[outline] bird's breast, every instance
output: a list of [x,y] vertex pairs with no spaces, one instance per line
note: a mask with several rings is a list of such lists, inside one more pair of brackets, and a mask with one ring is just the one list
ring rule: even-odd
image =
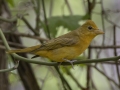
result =
[[52,50],[47,51],[46,56],[43,57],[46,57],[54,61],[59,62],[63,62],[64,60],[62,59],[66,59],[71,60],[78,56],[85,51],[85,50],[88,46],[88,44],[84,44],[78,43],[78,44],[70,46],[60,48]]
[[53,61],[59,62],[63,62],[65,58],[66,59],[71,60],[78,56],[85,51],[86,47],[87,48],[89,44],[88,42],[80,41],[82,42],[77,42],[76,44],[69,46],[63,46],[63,47],[51,50],[40,51],[36,52],[36,54],[41,56],[44,57],[48,58]]

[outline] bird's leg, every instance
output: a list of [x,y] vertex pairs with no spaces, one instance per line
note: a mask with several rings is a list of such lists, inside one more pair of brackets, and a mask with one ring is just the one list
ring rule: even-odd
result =
[[[62,59],[66,62],[69,62],[71,65],[74,70],[74,68],[73,63],[78,60],[74,60]],[[63,62],[60,62],[58,66],[59,68],[60,66]]]
[[64,59],[65,62],[69,62],[72,66],[73,70],[74,68],[73,63],[78,60],[72,60]]
[[59,68],[62,63],[63,62],[61,62],[60,61],[58,66]]

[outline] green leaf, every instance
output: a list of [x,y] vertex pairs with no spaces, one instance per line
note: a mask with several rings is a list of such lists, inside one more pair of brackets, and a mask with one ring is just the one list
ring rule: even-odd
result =
[[[75,16],[59,16],[51,17],[47,19],[48,21],[48,25],[52,36],[53,36],[54,38],[57,33],[57,28],[61,26],[63,26],[63,27],[68,29],[69,30],[73,30],[77,29],[80,25],[77,23],[81,20],[85,20],[88,19],[88,15],[83,16],[77,15],[73,15]],[[43,23],[44,27],[44,29],[47,33],[47,31],[45,27],[45,23]]]
[[7,0],[7,1],[13,8],[15,6],[14,1],[15,0]]

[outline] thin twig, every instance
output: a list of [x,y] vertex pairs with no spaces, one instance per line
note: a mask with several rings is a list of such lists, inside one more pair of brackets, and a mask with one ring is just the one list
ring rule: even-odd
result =
[[47,41],[49,39],[42,38],[38,36],[34,36],[29,34],[19,33],[7,32],[3,32],[4,34],[8,34],[15,35],[23,37],[28,37],[34,39],[36,39],[40,41]]
[[48,34],[48,38],[51,39],[50,32],[47,19],[46,14],[45,6],[44,1],[45,0],[42,0],[43,11],[44,13],[44,18],[47,30]]
[[[10,46],[13,47],[22,48],[26,48],[26,47],[20,44],[8,41],[7,41]],[[0,41],[1,47],[3,43],[3,42],[1,39]],[[5,47],[5,46],[4,45],[4,47]]]
[[100,70],[96,67],[91,65],[91,67],[95,68],[98,72],[99,70],[99,74],[100,73],[104,76],[109,80],[114,83],[118,88],[120,86],[112,79],[107,76]]
[[4,18],[0,16],[0,20],[2,21],[9,22],[9,23],[13,22],[17,20],[17,17],[12,18],[8,19]]
[[51,17],[53,9],[54,4],[53,0],[50,0],[50,4],[49,11],[49,17]]
[[[13,53],[14,54],[10,54],[15,58],[22,60],[20,61],[25,61],[25,62],[38,64],[50,66],[57,66],[60,64],[56,62],[46,62],[36,61],[33,59],[31,59],[25,58]],[[107,58],[95,59],[89,59],[83,60],[79,60],[75,62],[74,63],[74,64],[78,64],[89,63],[93,63],[102,62],[111,61],[115,61],[120,59],[120,56],[116,56],[114,57]],[[4,33],[3,35],[1,28],[0,31],[0,36],[3,41],[4,44],[6,48],[6,50],[11,50],[5,38]],[[71,65],[71,64],[67,62],[64,62],[60,65]]]
[[36,26],[35,30],[39,31],[39,23],[40,11],[40,0],[36,0],[37,2],[36,15]]
[[88,48],[97,49],[105,49],[116,48],[120,48],[120,46],[110,45],[112,46],[91,46]]
[[21,17],[21,18],[30,30],[37,35],[39,35],[39,33],[35,30],[33,28],[29,23],[24,17]]
[[[107,73],[103,65],[104,64],[99,64],[101,65],[101,69],[102,69],[104,74],[107,76]],[[107,80],[107,81],[111,88],[111,90],[113,90],[113,89],[112,82],[111,84],[109,80]],[[97,66],[96,65],[96,67],[97,67]]]
[[[86,85],[86,89],[89,90],[90,89],[89,84],[90,86],[91,73],[91,67],[89,66],[87,66],[87,73],[86,78],[87,80]],[[88,10],[88,12],[87,12],[89,15],[89,19],[91,19],[91,15],[92,11],[91,4],[90,0],[87,0]],[[88,58],[91,58],[91,55],[92,51],[91,53],[91,48],[89,48],[88,51]],[[90,44],[90,46],[91,46],[91,45]]]
[[105,16],[106,21],[107,21],[112,24],[118,27],[119,29],[120,27],[120,26],[115,23],[107,18],[109,17],[107,16]]
[[19,61],[18,60],[14,67],[8,69],[4,69],[0,70],[0,74],[2,72],[7,72],[12,71],[17,69],[19,65]]
[[96,86],[95,85],[93,80],[91,79],[92,88],[93,90],[97,90]]
[[71,16],[72,14],[73,16],[73,13],[69,3],[68,0],[65,0],[65,2],[67,6]]
[[61,73],[58,68],[58,66],[55,66],[56,71],[57,71],[60,76],[64,89],[67,90],[66,86],[70,89],[68,90],[72,90],[70,86],[66,80]]
[[31,0],[31,1],[34,6],[33,8],[36,13],[37,8],[36,5],[36,0]]
[[85,90],[86,90],[77,80],[67,68],[64,68],[67,70],[67,74],[72,78],[80,89]]
[[41,90],[42,90],[44,86],[46,81],[47,81],[47,77],[48,77],[49,72],[48,70],[43,80],[41,80],[42,84],[41,86]]
[[[104,9],[103,4],[103,0],[101,0],[101,14],[102,24],[102,28],[105,34],[105,28],[104,17]],[[104,33],[102,41],[102,46],[104,46],[105,35]],[[97,54],[97,59],[99,57],[100,53],[102,50],[103,49],[100,49]]]
[[[116,26],[114,24],[113,29],[113,38],[114,36],[113,41],[113,45],[115,46],[116,44]],[[116,60],[115,64],[116,62],[116,67],[117,75],[119,83],[119,89],[120,87],[120,75],[118,63]],[[117,52],[116,48],[114,48],[114,56],[117,56]]]
[[[101,0],[101,9],[102,11],[101,12],[102,24],[103,31],[105,32],[105,28],[104,17],[104,9],[103,4],[103,0]],[[104,33],[103,38],[102,46],[103,44],[104,46],[105,35]]]
[[[115,65],[117,63],[113,62],[102,62],[102,64],[104,64]],[[120,62],[118,60],[118,65],[120,65]]]

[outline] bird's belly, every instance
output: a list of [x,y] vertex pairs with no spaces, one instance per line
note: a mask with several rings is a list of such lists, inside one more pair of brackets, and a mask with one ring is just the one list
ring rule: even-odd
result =
[[61,62],[63,62],[65,58],[66,59],[69,59],[70,60],[76,57],[76,53],[77,54],[74,50],[70,49],[56,49],[58,50],[53,50],[51,54],[51,51],[48,56],[48,58],[49,58],[54,61]]
[[81,44],[83,45],[79,44],[78,45],[74,46],[76,45],[68,47],[64,47],[52,50],[44,51],[39,51],[34,54],[39,55],[40,55],[40,56],[48,58],[53,61],[59,62],[63,62],[65,58],[66,59],[71,60],[78,56],[85,51],[85,50],[88,46],[88,44],[83,44],[85,45]]
[[75,47],[65,47],[57,49],[50,51],[52,50],[48,51],[47,56],[47,58],[51,59],[53,61],[59,62],[63,62],[65,58],[66,59],[71,60],[78,56],[82,53],[83,53],[83,51],[87,48],[85,47],[77,47],[79,48]]

